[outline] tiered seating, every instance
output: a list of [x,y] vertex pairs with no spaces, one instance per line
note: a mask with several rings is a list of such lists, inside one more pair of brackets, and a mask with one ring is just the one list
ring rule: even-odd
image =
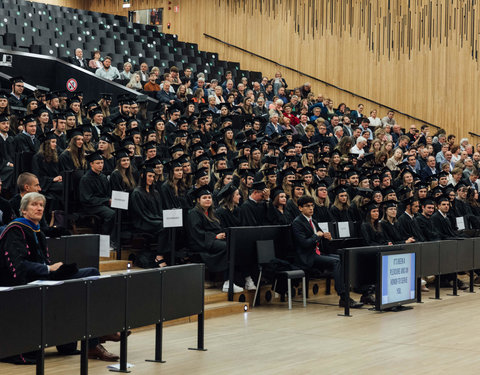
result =
[[68,61],[73,56],[76,48],[84,49],[86,57],[96,49],[100,50],[103,56],[109,55],[121,71],[123,64],[128,61],[134,65],[134,69],[139,70],[140,63],[145,62],[151,67],[156,66],[163,70],[167,69],[174,65],[180,70],[190,67],[196,73],[203,72],[207,79],[221,79],[227,70],[232,71],[234,78],[246,77],[251,81],[261,79],[261,73],[241,70],[239,63],[219,60],[217,54],[198,50],[198,44],[179,42],[176,35],[160,33],[156,26],[128,22],[126,17],[103,13],[18,0],[3,0],[0,4],[0,32],[3,36],[0,40],[0,48],[10,49],[58,57]]

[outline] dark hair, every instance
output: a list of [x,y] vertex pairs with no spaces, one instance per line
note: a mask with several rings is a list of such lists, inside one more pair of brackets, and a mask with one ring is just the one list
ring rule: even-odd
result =
[[298,197],[297,203],[298,207],[302,207],[306,205],[311,203],[315,204],[315,201],[313,197],[306,195],[304,195],[299,198]]

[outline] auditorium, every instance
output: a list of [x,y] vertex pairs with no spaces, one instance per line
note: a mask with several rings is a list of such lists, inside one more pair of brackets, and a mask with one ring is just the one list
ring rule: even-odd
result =
[[1,0],[0,5],[0,374],[14,375],[131,373],[136,374],[400,374],[477,373],[480,363],[475,336],[480,298],[480,130],[477,119],[480,73],[480,6],[476,1],[456,0]]

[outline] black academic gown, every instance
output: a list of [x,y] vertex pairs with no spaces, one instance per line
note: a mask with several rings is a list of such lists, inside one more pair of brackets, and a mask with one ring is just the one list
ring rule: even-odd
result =
[[374,230],[372,226],[368,223],[364,221],[361,225],[361,234],[367,246],[374,246],[387,245],[388,241],[385,236],[381,229],[377,231]]
[[50,264],[48,250],[45,235],[40,231],[35,231],[29,226],[23,223],[15,221],[9,224],[4,231],[0,244],[2,250],[0,254],[0,286],[10,286],[26,284],[32,281],[39,279],[47,278],[49,273],[47,265]]
[[2,226],[7,224],[14,219],[16,215],[15,215],[11,206],[8,200],[7,200],[2,197],[0,197],[0,225],[3,225]]
[[435,228],[438,232],[440,235],[442,240],[450,239],[454,239],[458,238],[458,237],[454,230],[448,217],[444,218],[441,213],[437,210],[431,217],[431,220]]
[[423,214],[421,214],[417,216],[416,215],[415,220],[426,242],[427,241],[437,241],[442,239],[442,237],[435,227],[435,226],[430,218],[426,218]]
[[20,133],[15,136],[15,151],[18,153],[25,152],[29,152],[33,154],[35,154],[38,150],[40,146],[40,144],[37,138],[35,137],[32,142],[31,136],[23,133]]
[[267,215],[268,207],[269,203],[263,201],[258,203],[249,198],[240,206],[239,212],[240,214],[240,219],[243,226],[262,226],[267,224]]
[[334,220],[331,215],[328,207],[315,205],[314,210],[313,217],[316,221],[320,223],[327,222],[333,222]]
[[400,215],[397,221],[397,228],[400,233],[401,237],[404,238],[414,237],[416,242],[424,242],[425,239],[421,230],[417,222],[406,213]]
[[115,159],[116,158],[112,157],[109,159],[105,159],[104,157],[104,167],[102,171],[103,174],[107,176],[110,176],[113,171],[114,171],[116,167],[115,163]]
[[111,198],[111,191],[109,183],[105,175],[96,173],[89,169],[85,174],[80,180],[80,184],[79,188],[80,194],[80,200],[82,204],[87,210],[96,207],[108,206]]
[[160,232],[163,228],[162,203],[160,194],[154,189],[149,193],[143,187],[138,187],[133,190],[130,199],[130,208],[132,209],[133,217],[133,224],[135,228],[143,232]]
[[296,217],[301,213],[298,207],[292,199],[288,199],[285,209],[285,214],[287,220],[290,225]]
[[126,185],[122,178],[119,171],[115,170],[111,173],[109,181],[110,182],[111,190],[113,190],[131,193],[134,189]]
[[50,198],[63,199],[63,182],[54,182],[53,179],[61,174],[59,162],[46,162],[43,154],[38,153],[34,155],[32,162],[32,171],[39,179],[40,185],[42,189],[42,193]]
[[206,215],[197,208],[192,208],[188,214],[188,225],[187,227],[189,243],[189,248],[193,251],[198,252],[208,269],[213,272],[221,272],[227,270],[227,250],[226,241],[215,239],[216,235],[222,232],[222,228],[220,222],[218,221],[209,220]]
[[239,215],[239,211],[238,207],[234,207],[233,211],[224,206],[223,206],[218,208],[215,212],[215,214],[220,221],[220,222],[222,229],[225,229],[231,227],[237,227],[241,226],[241,223]]
[[0,177],[3,183],[3,189],[7,191],[13,191],[14,186],[13,177],[14,167],[10,166],[7,166],[7,163],[15,164],[15,138],[9,135],[5,141],[0,135]]
[[187,200],[185,196],[177,196],[174,190],[166,180],[161,187],[161,194],[163,206],[164,209],[173,209],[186,208],[188,207]]
[[273,225],[288,225],[292,223],[289,219],[286,214],[285,208],[283,213],[280,211],[272,204],[269,208],[267,214],[267,218],[268,224]]
[[336,206],[332,205],[329,210],[331,215],[334,222],[338,222],[353,221],[353,219],[351,216],[350,210],[348,209],[343,210],[339,210]]
[[402,238],[402,237],[399,230],[397,222],[393,224],[387,221],[383,220],[380,223],[384,236],[388,242],[391,242],[395,244],[405,243],[405,238]]

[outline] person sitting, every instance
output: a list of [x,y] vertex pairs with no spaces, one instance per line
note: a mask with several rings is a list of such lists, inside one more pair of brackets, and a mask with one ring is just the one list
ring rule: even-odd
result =
[[134,228],[141,232],[151,234],[156,240],[157,245],[155,250],[155,254],[148,254],[145,264],[140,265],[145,268],[154,265],[161,267],[166,267],[165,257],[164,259],[165,254],[168,249],[168,233],[163,227],[162,205],[160,193],[155,189],[153,185],[155,177],[154,164],[146,162],[140,177],[139,184],[134,190],[131,195],[131,204],[133,223]]
[[393,243],[387,239],[384,234],[381,226],[379,222],[379,209],[378,205],[374,202],[371,203],[366,206],[366,215],[365,219],[361,225],[361,234],[367,246],[390,245]]
[[335,222],[354,221],[351,215],[350,206],[350,202],[347,190],[345,186],[341,185],[334,189],[335,195],[335,199],[334,203],[330,206],[329,210],[331,216]]
[[271,191],[271,195],[272,203],[269,207],[268,214],[268,223],[271,225],[285,225],[292,224],[286,214],[287,198],[286,194],[282,188],[276,188]]
[[305,194],[305,188],[303,184],[303,180],[293,180],[292,196],[287,202],[285,209],[285,215],[289,223],[292,223],[295,219],[300,213],[297,203],[298,199]]
[[[51,264],[47,244],[46,238],[40,228],[40,222],[43,216],[46,201],[44,196],[35,192],[30,192],[23,196],[20,203],[20,209],[21,217],[15,219],[5,228],[0,239],[0,245],[2,249],[0,260],[0,286],[7,286],[24,285],[36,280],[46,280],[59,278],[76,279],[100,275],[97,268],[83,268],[76,270],[64,266],[62,262]],[[121,340],[118,333],[113,335],[109,335],[102,338],[90,339],[88,344],[89,348],[88,353],[89,358],[94,358],[107,361],[117,361],[119,357],[107,351],[100,343],[101,339],[116,341]],[[59,347],[60,352],[63,347]]]
[[16,135],[14,143],[15,145],[15,153],[28,152],[34,154],[38,151],[40,144],[36,136],[37,129],[36,118],[32,115],[27,115],[23,120],[24,131]]
[[113,66],[111,66],[112,60],[110,56],[106,56],[104,59],[103,63],[103,67],[98,68],[95,72],[95,75],[102,78],[113,81],[114,80],[119,78],[120,74],[117,68]]
[[102,221],[102,234],[106,234],[111,235],[114,228],[115,211],[110,207],[111,195],[111,191],[109,183],[106,176],[102,172],[104,164],[103,158],[100,151],[96,151],[86,156],[86,158],[89,163],[90,168],[80,180],[79,188],[80,194],[80,201],[85,211],[91,214],[99,216]]
[[359,308],[364,305],[351,299],[346,301],[345,291],[344,287],[342,266],[339,256],[334,254],[323,254],[322,252],[325,247],[325,241],[331,240],[331,234],[320,230],[317,222],[312,218],[315,204],[314,198],[306,195],[299,198],[297,202],[300,213],[295,219],[292,224],[293,240],[296,252],[295,257],[295,263],[302,268],[307,269],[318,269],[322,270],[326,269],[332,272],[335,282],[335,289],[340,297],[339,306],[344,307],[348,302],[351,308]]
[[[210,272],[223,272],[225,281],[222,288],[223,292],[228,292],[229,283],[228,278],[228,266],[227,253],[226,234],[222,229],[220,222],[214,213],[212,195],[207,187],[201,187],[195,191],[196,205],[188,212],[188,224],[187,228],[189,240],[189,246],[192,251],[198,252]],[[233,289],[234,293],[242,292],[244,289],[234,284]]]
[[424,242],[426,238],[424,238],[421,230],[417,223],[414,219],[420,209],[420,205],[418,199],[411,197],[403,202],[405,206],[405,212],[400,215],[398,219],[398,223],[397,228],[402,238],[406,238],[413,237],[416,242]]
[[391,242],[395,244],[406,243],[410,243],[415,242],[415,238],[410,235],[407,239],[403,237],[398,227],[397,214],[397,209],[398,203],[392,199],[387,201],[383,202],[383,206],[384,212],[383,218],[380,222],[381,227],[385,237],[386,237],[387,241]]
[[260,181],[252,183],[252,192],[248,198],[240,207],[240,218],[243,226],[259,226],[267,224],[267,214],[269,203],[270,190],[266,188],[265,183]]
[[241,224],[238,212],[239,211],[238,207],[240,200],[240,194],[237,186],[231,182],[226,185],[218,192],[217,197],[219,201],[219,206],[215,212],[216,215],[219,219],[223,230],[230,227],[237,227],[241,226]]
[[109,180],[112,190],[127,192],[131,193],[135,188],[135,179],[133,174],[131,160],[129,156],[129,151],[125,147],[114,152],[113,154],[116,159],[116,167],[110,176],[110,180]]
[[155,92],[156,92],[160,91],[160,85],[156,82],[157,76],[154,72],[150,72],[149,77],[149,81],[143,86],[144,91]]

